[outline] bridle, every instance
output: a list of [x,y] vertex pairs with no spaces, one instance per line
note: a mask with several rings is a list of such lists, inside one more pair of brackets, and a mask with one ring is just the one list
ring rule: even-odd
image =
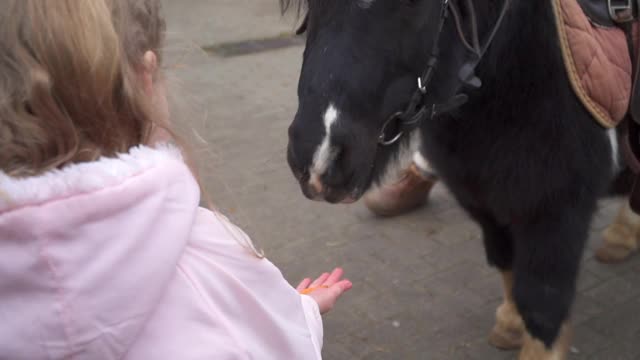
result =
[[383,125],[377,143],[382,146],[389,146],[395,144],[406,134],[410,133],[419,127],[421,123],[427,119],[432,119],[439,114],[448,112],[465,104],[468,100],[468,96],[461,93],[455,95],[443,103],[427,103],[428,90],[436,70],[440,55],[440,44],[444,27],[451,13],[460,39],[470,54],[469,58],[460,69],[458,75],[463,85],[473,88],[480,88],[482,84],[481,80],[475,75],[475,69],[482,60],[495,37],[505,17],[510,4],[510,0],[505,0],[498,18],[483,44],[480,43],[476,12],[472,0],[465,0],[470,19],[470,38],[468,38],[464,30],[459,7],[455,0],[441,0],[441,8],[439,24],[434,43],[426,68],[422,74],[417,80],[417,88],[405,110],[394,113]]

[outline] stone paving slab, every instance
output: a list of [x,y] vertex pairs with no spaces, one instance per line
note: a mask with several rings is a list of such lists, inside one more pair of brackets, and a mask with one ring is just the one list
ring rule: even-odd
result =
[[[486,341],[502,291],[500,278],[485,262],[478,227],[470,222],[442,185],[437,185],[427,207],[409,215],[393,219],[380,219],[373,216],[361,205],[337,206],[311,202],[304,199],[285,162],[286,130],[296,109],[296,86],[303,48],[298,46],[250,55],[226,58],[205,54],[199,47],[275,36],[291,29],[291,20],[280,20],[275,0],[187,0],[181,1],[165,0],[170,32],[170,86],[182,99],[174,110],[175,119],[207,143],[193,142],[202,167],[202,178],[216,205],[251,234],[291,282],[342,264],[355,287],[325,319],[324,358],[330,360],[357,359],[516,359],[516,353],[495,351]],[[640,359],[640,256],[618,267],[601,265],[593,259],[593,251],[600,240],[599,234],[612,218],[620,200],[603,200],[595,220],[578,287],[579,293],[574,313],[575,331],[572,359]]]
[[183,36],[202,46],[270,37],[289,32],[294,28],[297,19],[293,16],[281,17],[278,8],[278,0],[162,0],[165,12],[171,16],[172,26],[167,30],[171,36]]

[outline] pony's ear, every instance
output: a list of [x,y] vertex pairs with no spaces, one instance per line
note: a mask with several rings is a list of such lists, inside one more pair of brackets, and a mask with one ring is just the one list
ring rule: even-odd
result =
[[296,31],[295,33],[296,35],[300,35],[306,32],[307,31],[309,16],[310,15],[306,14],[303,21]]

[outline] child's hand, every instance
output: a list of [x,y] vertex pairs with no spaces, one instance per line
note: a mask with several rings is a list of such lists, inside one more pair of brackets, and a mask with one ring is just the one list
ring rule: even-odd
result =
[[340,296],[345,292],[352,288],[352,283],[346,279],[341,279],[344,271],[340,268],[335,268],[331,274],[327,273],[323,274],[314,281],[309,278],[304,279],[296,288],[300,293],[305,294],[313,298],[317,303],[320,309],[321,314],[324,314],[331,310]]

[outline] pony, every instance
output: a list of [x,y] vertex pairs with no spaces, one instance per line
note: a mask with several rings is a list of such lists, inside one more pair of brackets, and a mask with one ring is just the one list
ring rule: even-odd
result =
[[296,7],[306,15],[301,31],[307,34],[298,88],[298,110],[288,132],[287,160],[306,198],[333,203],[353,203],[385,177],[405,153],[420,149],[460,205],[481,228],[487,262],[502,274],[505,299],[496,312],[496,323],[489,337],[491,344],[504,349],[521,348],[520,359],[564,359],[568,354],[571,310],[575,298],[577,277],[589,227],[599,198],[605,194],[620,165],[616,130],[608,130],[596,123],[573,92],[563,62],[551,1],[497,0],[279,0],[283,11]]

